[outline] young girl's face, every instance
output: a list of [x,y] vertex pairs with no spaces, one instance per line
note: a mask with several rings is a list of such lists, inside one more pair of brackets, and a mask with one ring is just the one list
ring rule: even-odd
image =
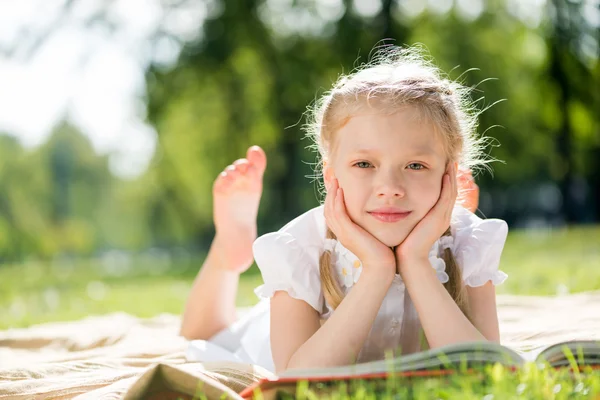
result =
[[442,178],[447,166],[447,160],[441,138],[435,131],[432,123],[418,116],[415,110],[407,107],[392,115],[380,113],[374,110],[353,117],[340,129],[334,135],[333,150],[325,172],[326,180],[336,177],[344,192],[346,207],[349,215],[352,220],[383,243],[391,247],[401,244],[415,226],[438,201],[441,190]]

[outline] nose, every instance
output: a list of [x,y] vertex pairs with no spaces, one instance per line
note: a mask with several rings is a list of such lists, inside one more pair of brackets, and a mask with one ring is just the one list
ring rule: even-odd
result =
[[400,198],[404,197],[406,193],[405,182],[403,181],[402,174],[394,171],[383,172],[382,170],[379,175],[377,185],[377,197],[382,198],[388,197],[395,198]]

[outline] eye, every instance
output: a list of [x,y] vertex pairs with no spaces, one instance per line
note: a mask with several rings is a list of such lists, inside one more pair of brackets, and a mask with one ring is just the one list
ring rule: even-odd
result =
[[417,163],[412,163],[408,165],[407,168],[414,170],[420,170],[425,169],[425,166],[423,164]]
[[357,166],[359,168],[368,168],[372,167],[372,164],[368,162],[365,161],[361,161],[354,164],[354,166]]

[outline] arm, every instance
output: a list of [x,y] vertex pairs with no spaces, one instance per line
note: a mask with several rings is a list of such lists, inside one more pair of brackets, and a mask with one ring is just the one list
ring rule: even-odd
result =
[[497,341],[499,336],[497,316],[495,308],[495,291],[491,282],[479,288],[468,288],[469,300],[472,307],[474,325],[462,312],[438,279],[427,258],[422,260],[406,261],[402,276],[418,314],[430,347],[435,348],[460,342],[490,340]]
[[475,326],[484,336],[488,340],[500,343],[500,336],[496,302],[496,296],[495,287],[489,280],[485,285],[478,287],[473,287],[467,286],[468,301],[470,306],[471,318]]
[[494,331],[497,321],[496,311],[490,312],[490,308],[494,305],[494,291],[488,287],[468,291],[469,298],[474,303],[482,300],[482,304],[475,304],[473,324],[462,312],[438,279],[428,259],[428,254],[433,242],[450,226],[453,207],[457,194],[456,163],[449,163],[442,182],[442,188],[438,202],[416,226],[402,244],[396,247],[397,266],[417,311],[430,347],[434,348],[455,343],[470,341],[495,340],[497,336]]
[[277,292],[271,300],[271,346],[276,372],[294,368],[325,367],[348,365],[355,361],[365,341],[393,279],[393,274],[368,273],[368,268],[365,268],[361,277],[328,320],[320,327],[318,312],[304,301],[293,299],[285,292]]

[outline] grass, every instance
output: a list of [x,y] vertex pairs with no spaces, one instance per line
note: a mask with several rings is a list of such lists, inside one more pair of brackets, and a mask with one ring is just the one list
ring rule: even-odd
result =
[[[162,312],[180,314],[193,281],[203,259],[182,253],[174,257],[155,251],[150,254],[134,257],[114,252],[98,259],[86,260],[57,260],[53,262],[41,262],[31,261],[17,265],[5,265],[0,268],[0,329],[23,327],[42,322],[78,319],[89,315],[121,311],[142,317],[150,317]],[[580,292],[600,289],[600,226],[595,226],[546,231],[518,231],[510,233],[502,256],[501,267],[509,276],[508,280],[497,288],[498,293],[537,295],[549,295]],[[262,282],[255,266],[242,276],[237,302],[238,306],[249,306],[258,301],[252,290]]]
[[[170,255],[155,251],[149,254],[132,257],[116,252],[110,253],[98,259],[84,260],[63,259],[52,262],[31,261],[17,265],[0,266],[0,328],[25,327],[43,322],[74,320],[91,315],[120,311],[143,317],[149,317],[162,313],[180,314],[202,259],[185,253]],[[497,288],[498,293],[533,295],[552,295],[600,289],[600,225],[556,230],[510,232],[500,266],[510,277],[505,283]],[[390,398],[459,398],[466,399],[533,398],[556,399],[598,398],[600,394],[600,370],[574,379],[564,371],[549,370],[532,365],[515,374],[510,374],[500,368],[486,370],[474,375],[458,375],[450,379],[430,379],[416,380],[407,385],[401,385]],[[252,290],[262,282],[255,266],[242,276],[237,302],[238,306],[249,306],[258,301]],[[365,383],[355,388],[341,385],[331,399],[362,399],[387,397],[383,393]],[[318,397],[318,387],[304,390],[301,397],[308,399]]]
[[[0,330],[12,327],[26,327],[30,325],[45,322],[75,320],[86,316],[121,311],[141,317],[151,317],[161,313],[180,314],[196,273],[203,260],[190,257],[166,263],[163,257],[133,257],[127,260],[124,255],[114,254],[101,259],[79,261],[65,260],[52,263],[31,261],[24,264],[0,266]],[[240,289],[237,303],[241,306],[250,306],[256,302],[252,289],[261,283],[260,274],[249,272],[240,283]]]
[[596,372],[574,376],[566,370],[556,370],[530,364],[519,370],[512,372],[497,364],[473,369],[473,372],[460,372],[441,378],[413,378],[393,377],[381,380],[342,382],[333,385],[301,383],[294,394],[280,398],[345,400],[349,399],[404,399],[408,398],[417,400],[436,399],[486,400],[501,399],[580,399],[598,398],[600,394],[600,374]]
[[505,293],[531,295],[547,295],[571,293],[593,290],[600,290],[600,226],[584,226],[557,230],[546,230],[516,231],[509,234],[501,262],[501,268],[510,276],[504,284],[498,287],[498,293]]

